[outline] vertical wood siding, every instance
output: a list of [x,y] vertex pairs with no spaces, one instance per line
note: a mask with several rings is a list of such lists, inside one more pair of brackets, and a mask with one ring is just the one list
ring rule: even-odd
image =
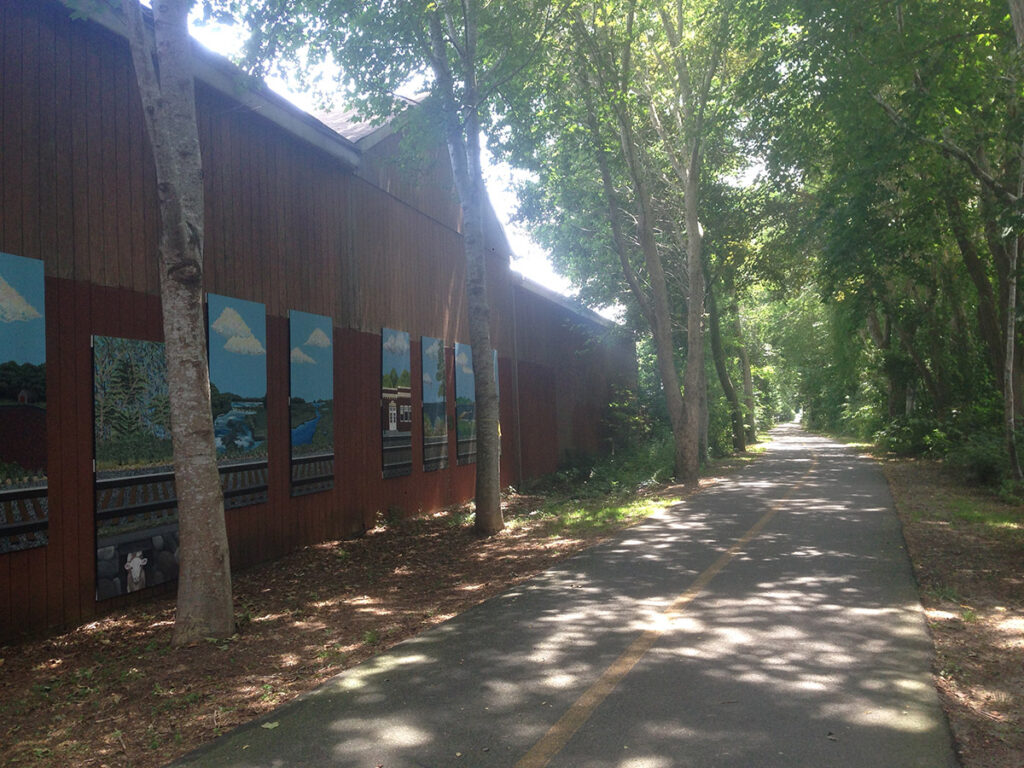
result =
[[[359,175],[236,102],[200,84],[197,95],[206,192],[206,291],[264,303],[267,314],[269,489],[267,502],[226,512],[233,564],[239,568],[269,560],[311,543],[358,534],[391,510],[411,515],[465,500],[473,495],[473,465],[422,472],[422,420],[413,418],[413,472],[409,477],[381,479],[380,382],[380,329],[385,326],[444,340],[450,393],[454,390],[453,343],[469,341],[463,286],[464,265],[457,207],[441,163],[415,178],[394,165],[394,142],[383,142],[370,152]],[[0,0],[0,250],[45,262],[47,322],[47,438],[50,510],[48,546],[0,555],[0,640],[81,623],[116,605],[148,599],[152,590],[96,604],[95,595],[91,334],[162,341],[156,248],[158,222],[153,165],[126,43],[90,22],[72,21],[63,5],[49,0]],[[503,485],[553,469],[567,450],[594,450],[611,367],[628,378],[630,362],[583,350],[603,328],[520,286],[509,276],[507,254],[498,252],[489,261],[493,338],[499,353]],[[288,313],[291,309],[331,316],[334,322],[336,477],[333,489],[304,496],[290,496],[288,389],[289,357]],[[421,402],[420,345],[412,343],[413,404]],[[454,430],[449,430],[449,457],[455,457]],[[454,419],[454,398],[448,398],[449,419]]]

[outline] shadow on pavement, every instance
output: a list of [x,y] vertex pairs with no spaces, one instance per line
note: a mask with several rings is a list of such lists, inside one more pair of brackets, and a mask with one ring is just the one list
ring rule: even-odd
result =
[[[256,722],[232,732],[174,765],[225,766],[513,766],[642,632],[656,628],[662,636],[552,761],[551,766],[658,768],[672,766],[955,766],[948,730],[929,676],[931,649],[887,486],[878,468],[838,444],[788,427],[777,430],[767,456],[732,478],[420,636],[398,646]],[[664,609],[775,504],[778,514],[677,618],[666,620]]]

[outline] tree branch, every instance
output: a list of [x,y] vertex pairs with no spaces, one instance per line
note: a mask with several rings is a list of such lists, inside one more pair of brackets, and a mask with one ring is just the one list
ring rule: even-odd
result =
[[873,98],[882,108],[894,124],[922,143],[938,149],[948,156],[958,159],[967,165],[976,178],[1002,200],[1015,207],[1021,205],[1021,196],[1005,186],[986,169],[968,152],[948,139],[936,140],[921,134],[910,126],[899,114],[899,113],[878,94],[873,94]]

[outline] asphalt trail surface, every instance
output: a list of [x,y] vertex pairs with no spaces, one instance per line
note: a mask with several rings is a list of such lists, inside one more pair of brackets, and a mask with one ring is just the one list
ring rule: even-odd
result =
[[248,768],[289,766],[383,768],[429,767],[694,768],[955,768],[948,727],[929,674],[931,647],[888,488],[877,465],[839,444],[786,425],[776,430],[766,456],[714,487],[393,649],[178,761],[173,765]]

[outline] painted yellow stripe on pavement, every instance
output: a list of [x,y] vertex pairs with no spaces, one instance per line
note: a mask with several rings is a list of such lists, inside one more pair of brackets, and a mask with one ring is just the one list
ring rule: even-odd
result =
[[804,483],[817,464],[816,455],[806,472],[736,543],[718,557],[715,562],[699,575],[688,589],[679,595],[663,613],[662,629],[647,630],[635,640],[601,676],[567,711],[513,768],[545,768],[565,746],[582,725],[587,722],[597,708],[648,651],[690,602],[694,600],[732,559],[763,530],[787,501]]

